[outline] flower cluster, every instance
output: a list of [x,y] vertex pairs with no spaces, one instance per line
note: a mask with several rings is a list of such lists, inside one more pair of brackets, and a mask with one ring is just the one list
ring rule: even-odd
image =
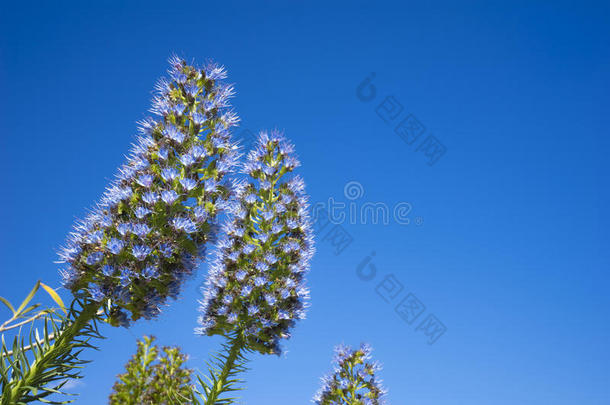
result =
[[382,369],[378,362],[370,362],[372,348],[367,344],[362,344],[359,349],[355,350],[343,345],[336,346],[334,359],[335,367],[333,373],[322,378],[323,385],[314,397],[313,402],[320,405],[348,404],[359,405],[378,405],[383,404],[386,391],[381,385],[381,381],[376,379],[375,374]]
[[152,111],[159,119],[148,118],[140,123],[140,135],[132,148],[131,154],[90,214],[76,225],[60,255],[61,261],[67,265],[62,271],[64,286],[101,304],[112,325],[129,325],[128,312],[133,320],[154,317],[168,297],[176,297],[186,276],[190,275],[204,254],[206,242],[215,235],[216,216],[229,198],[230,188],[224,179],[237,163],[237,146],[231,140],[229,129],[237,123],[238,118],[229,108],[228,100],[233,94],[233,87],[221,82],[226,76],[223,68],[211,63],[202,68],[189,65],[175,56],[170,59],[170,80],[163,79],[157,84]]
[[235,187],[236,198],[231,204],[230,217],[223,230],[223,238],[218,241],[216,257],[211,266],[201,305],[198,333],[210,335],[226,335],[233,332],[243,333],[249,347],[262,353],[280,353],[279,340],[290,336],[289,331],[297,319],[303,319],[309,296],[304,277],[314,250],[307,200],[302,179],[296,175],[290,178],[283,177],[299,165],[292,146],[281,134],[274,132],[269,134],[262,132],[254,149],[249,154],[242,170],[250,180],[237,183]]

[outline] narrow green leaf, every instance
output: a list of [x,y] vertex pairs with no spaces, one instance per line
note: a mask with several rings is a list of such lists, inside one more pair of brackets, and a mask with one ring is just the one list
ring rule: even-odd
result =
[[65,306],[61,298],[56,292],[55,290],[45,284],[41,282],[40,284],[56,303],[59,305],[63,312],[67,314],[67,312],[65,308]]
[[37,291],[40,285],[40,281],[37,281],[37,282],[31,291],[21,304],[17,310],[16,313],[21,313],[21,312],[32,299]]
[[14,308],[10,302],[4,298],[0,296],[0,301],[6,305],[15,315],[15,311]]

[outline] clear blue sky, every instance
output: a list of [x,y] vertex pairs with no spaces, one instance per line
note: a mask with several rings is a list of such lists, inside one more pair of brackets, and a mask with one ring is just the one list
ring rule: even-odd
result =
[[[0,224],[0,294],[16,301],[25,295],[36,279],[59,285],[55,253],[74,221],[98,198],[124,156],[136,130],[135,122],[145,116],[155,80],[164,73],[171,52],[201,62],[210,57],[226,66],[238,92],[234,104],[246,129],[281,128],[295,143],[303,164],[302,172],[314,201],[351,202],[343,194],[347,181],[359,182],[365,194],[353,203],[411,204],[410,224],[342,224],[353,241],[337,256],[326,227],[318,233],[318,249],[309,278],[313,300],[308,319],[298,324],[282,358],[253,356],[244,399],[249,404],[306,404],[319,386],[318,377],[328,370],[333,345],[369,341],[385,368],[382,374],[392,404],[610,404],[608,197],[610,27],[608,3],[570,2],[433,2],[345,2],[150,2],[23,2],[2,3],[0,14]],[[190,365],[197,368],[220,341],[194,336],[198,289],[208,269],[204,266],[157,322],[139,322],[129,330],[104,327],[100,352],[86,353],[93,360],[76,388],[82,404],[104,404],[114,380],[143,334],[156,334],[161,344],[180,344],[191,356]],[[393,308],[411,292],[426,308],[411,325],[401,319]],[[396,125],[411,113],[426,129],[411,146],[394,132]],[[447,327],[432,346],[417,325],[431,313]],[[404,287],[389,304],[376,293],[376,287],[390,274]],[[447,150],[433,166],[420,146],[430,134]],[[404,107],[388,124],[376,112],[388,95]],[[375,99],[365,102],[357,97],[357,86],[374,71]],[[356,267],[374,250],[371,263],[378,273],[367,282],[356,275]]]

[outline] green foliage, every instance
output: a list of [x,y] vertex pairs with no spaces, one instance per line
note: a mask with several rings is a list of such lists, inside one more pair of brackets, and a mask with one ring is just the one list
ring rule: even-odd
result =
[[[98,304],[75,299],[67,311],[59,295],[54,290],[39,281],[17,309],[6,299],[0,298],[7,308],[12,311],[12,316],[0,326],[2,334],[2,343],[0,349],[0,405],[24,404],[36,401],[55,404],[68,403],[73,401],[57,399],[53,394],[66,394],[60,390],[71,379],[81,378],[80,370],[87,361],[80,359],[81,352],[87,348],[96,348],[89,342],[93,338],[102,338],[97,329],[97,325],[95,321]],[[56,308],[39,309],[40,304],[30,304],[40,286],[43,288],[59,306],[63,313]],[[8,331],[17,331],[12,339],[5,336]]]
[[202,397],[204,405],[221,405],[234,404],[237,398],[232,397],[220,398],[223,395],[244,389],[239,386],[243,381],[237,374],[247,371],[246,364],[248,360],[244,355],[252,351],[247,346],[242,332],[238,332],[227,337],[228,342],[223,344],[222,351],[212,356],[213,360],[207,362],[209,373],[205,380],[198,375],[197,378],[203,392],[197,392]]
[[145,336],[143,340],[137,342],[137,352],[125,366],[126,372],[118,376],[118,380],[113,387],[113,391],[109,397],[109,403],[113,405],[149,405],[197,403],[194,387],[191,383],[192,370],[184,367],[187,357],[176,347],[166,347],[160,348],[153,344],[155,338]]

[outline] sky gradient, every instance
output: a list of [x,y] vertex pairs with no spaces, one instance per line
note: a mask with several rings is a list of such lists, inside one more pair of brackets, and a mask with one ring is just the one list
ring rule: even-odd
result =
[[[250,404],[305,404],[317,390],[320,376],[329,370],[333,345],[369,342],[384,367],[382,374],[392,404],[610,404],[610,331],[608,201],[610,6],[601,2],[479,2],[422,4],[418,2],[129,2],[23,2],[2,3],[0,15],[0,187],[0,294],[15,302],[24,297],[37,279],[59,286],[55,254],[74,222],[99,197],[126,153],[136,131],[136,121],[147,115],[154,82],[165,73],[171,53],[202,63],[209,57],[226,66],[238,93],[232,103],[242,120],[235,136],[278,127],[294,142],[303,166],[300,170],[313,202],[345,204],[346,219],[340,224],[318,224],[317,249],[308,278],[312,296],[308,319],[298,324],[281,357],[253,355],[242,400]],[[209,353],[219,348],[219,339],[195,336],[197,301],[207,270],[206,263],[156,322],[138,322],[129,330],[103,326],[104,340],[72,391],[80,393],[79,404],[103,404],[140,336],[153,333],[163,345],[180,345],[190,355],[189,366],[201,368]],[[421,314],[401,317],[395,309],[406,299],[417,304]],[[371,223],[371,205],[390,212],[388,223]],[[444,333],[426,336],[426,320],[442,322]]]

